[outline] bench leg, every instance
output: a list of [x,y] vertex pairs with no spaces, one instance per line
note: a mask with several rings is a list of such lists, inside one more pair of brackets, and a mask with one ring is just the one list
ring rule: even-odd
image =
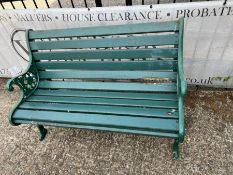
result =
[[175,140],[173,146],[173,159],[178,159],[179,157],[179,140]]
[[41,125],[37,125],[37,126],[39,130],[39,139],[40,141],[44,140],[45,137],[47,133],[47,129],[43,127],[45,126]]

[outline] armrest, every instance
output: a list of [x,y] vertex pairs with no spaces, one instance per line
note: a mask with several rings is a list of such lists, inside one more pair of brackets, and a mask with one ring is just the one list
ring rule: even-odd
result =
[[19,86],[23,98],[27,98],[28,97],[34,92],[37,87],[39,82],[39,78],[37,69],[35,64],[33,60],[32,59],[32,55],[29,43],[29,33],[30,29],[26,31],[26,35],[25,35],[29,52],[29,63],[26,70],[23,74],[13,78],[8,81],[6,85],[6,89],[9,91],[13,91],[14,89],[13,85],[15,85]]
[[37,87],[39,81],[38,72],[36,66],[32,63],[29,67],[27,71],[21,75],[20,75],[9,80],[8,81],[6,85],[6,89],[9,91],[13,91],[14,89],[13,85],[17,85],[23,93],[23,97],[25,98],[29,96],[34,92]]
[[183,142],[185,133],[184,124],[184,96],[186,95],[187,91],[187,85],[184,77],[183,62],[183,36],[184,22],[184,18],[180,18],[179,23],[179,36],[178,53],[178,64],[177,73],[178,71],[177,80],[177,87],[178,103],[179,103],[178,107],[179,113],[179,142]]
[[9,80],[8,81],[6,85],[6,89],[9,91],[13,91],[14,89],[13,85],[15,85],[19,86],[20,90],[20,97],[18,101],[11,110],[8,117],[9,122],[13,125],[19,125],[18,123],[14,123],[14,122],[12,119],[12,117],[15,111],[20,104],[36,90],[39,81],[38,72],[36,67],[34,64],[30,64],[27,70],[27,71],[23,74]]
[[178,54],[178,83],[177,81],[178,85],[178,95],[181,95],[183,97],[186,95],[187,91],[187,84],[184,77],[183,62],[183,38],[184,22],[184,18],[180,18],[179,23],[179,37]]
[[8,81],[6,85],[6,89],[9,91],[13,91],[14,89],[13,85],[15,85],[19,86],[20,90],[20,97],[18,101],[11,110],[8,116],[9,122],[13,125],[19,125],[19,123],[15,123],[12,119],[12,117],[18,106],[28,97],[32,94],[33,94],[36,89],[38,85],[39,81],[38,71],[34,61],[32,59],[32,54],[30,49],[28,35],[29,37],[29,31],[31,30],[27,30],[26,33],[26,39],[29,52],[29,63],[27,67],[25,72],[23,74],[13,78]]

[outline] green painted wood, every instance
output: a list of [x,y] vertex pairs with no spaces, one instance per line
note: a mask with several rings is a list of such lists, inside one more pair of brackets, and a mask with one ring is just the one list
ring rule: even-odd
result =
[[178,101],[179,121],[179,141],[182,143],[184,140],[185,131],[184,120],[184,113],[185,115],[184,110],[184,98],[180,96],[179,95]]
[[180,86],[181,95],[184,96],[186,95],[187,91],[187,86],[186,81],[184,77],[183,62],[183,34],[184,30],[183,32],[184,24],[184,18],[181,18],[179,21],[179,40],[178,57],[179,57],[178,62],[178,69],[180,85],[181,87]]
[[86,62],[82,61],[50,61],[38,62],[36,63],[37,67],[39,70],[50,69],[69,69],[90,70],[162,70],[176,70],[177,68],[177,60],[157,60],[153,61],[90,61]]
[[46,102],[55,103],[74,104],[80,104],[99,105],[103,105],[122,106],[132,106],[158,108],[167,108],[176,109],[178,106],[178,102],[176,101],[153,101],[149,100],[121,99],[98,98],[75,97],[69,97],[49,96],[32,96],[27,99],[28,102]]
[[186,95],[187,91],[187,86],[186,81],[184,76],[183,65],[183,42],[184,18],[181,18],[179,21],[179,43],[178,58],[179,56],[178,65],[178,72],[179,74],[177,83],[179,88],[177,91],[179,96],[179,116],[179,142],[183,142],[185,133],[184,120],[184,96]]
[[82,82],[54,81],[40,81],[38,87],[39,88],[45,89],[47,88],[66,89],[86,89],[93,90],[106,90],[125,91],[143,91],[162,92],[175,92],[177,91],[176,86],[176,84],[170,83],[153,84],[137,83],[132,83],[106,82]]
[[40,79],[49,79],[47,78],[59,79],[63,78],[68,79],[75,79],[73,78],[82,79],[141,79],[150,80],[154,78],[156,81],[156,78],[160,80],[160,78],[164,78],[166,80],[176,80],[177,78],[177,74],[176,72],[172,72],[144,71],[95,71],[87,70],[89,71],[81,70],[56,70],[54,71],[39,71],[39,75]]
[[177,131],[178,127],[176,119],[167,119],[155,118],[133,117],[127,116],[111,115],[95,114],[73,113],[64,112],[42,111],[26,110],[22,110],[18,109],[15,113],[13,117],[14,120],[18,120],[41,121],[53,123],[58,123],[71,124],[94,126],[114,127],[121,128],[131,128],[149,130],[160,130],[173,131]]
[[147,58],[177,58],[177,48],[161,48],[157,49],[139,49],[113,50],[94,50],[66,51],[61,51],[41,52],[34,52],[32,53],[35,60],[68,60],[73,59],[71,60],[86,59],[118,59]]
[[48,41],[39,41],[35,42],[35,41],[30,42],[31,50],[35,51],[36,50],[60,49],[70,49],[91,48],[103,48],[118,47],[145,46],[174,45],[178,44],[178,34],[171,34],[167,35],[161,35],[141,36],[135,36],[127,37],[115,38],[95,39],[88,39],[68,40]]
[[[178,138],[178,134],[177,132],[173,132],[153,131],[149,131],[141,130],[136,129],[134,130],[130,128],[114,128],[99,126],[88,126],[73,124],[55,123],[51,123],[40,121],[34,122],[36,124],[46,125],[58,127],[74,128],[85,129],[94,130],[98,130],[114,132],[125,133],[130,134],[147,135],[155,136],[160,137],[177,138]],[[16,119],[14,122],[17,123],[31,124],[31,121],[21,120]]]
[[103,36],[112,35],[133,34],[147,33],[166,32],[174,32],[178,31],[178,27],[177,22],[165,22],[161,23],[155,22],[157,23],[148,23],[132,24],[116,25],[108,26],[88,27],[84,27],[69,29],[57,29],[53,30],[35,31],[30,31],[29,34],[29,38],[31,39],[35,39],[56,38],[73,37],[94,36]]
[[150,117],[171,118],[178,118],[178,110],[168,109],[147,108],[131,107],[111,106],[95,105],[75,104],[69,104],[49,103],[28,102],[26,102],[19,106],[20,109],[43,110],[43,111],[48,110],[52,111],[73,112],[88,113],[105,114],[125,115],[146,117]]
[[144,93],[134,92],[119,92],[99,91],[89,91],[69,90],[62,90],[64,89],[56,90],[45,90],[39,89],[33,94],[39,96],[41,96],[45,95],[46,96],[54,96],[73,97],[93,97],[106,98],[125,99],[133,99],[152,100],[162,100],[173,101],[177,101],[177,94],[175,93],[148,93],[142,92]]

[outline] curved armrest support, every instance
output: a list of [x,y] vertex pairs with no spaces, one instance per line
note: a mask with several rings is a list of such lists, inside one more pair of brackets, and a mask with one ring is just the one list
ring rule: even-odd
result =
[[179,23],[179,36],[178,53],[178,83],[179,85],[178,94],[182,96],[183,98],[186,95],[187,91],[187,84],[184,77],[183,60],[183,38],[184,22],[184,18],[180,18]]
[[39,80],[38,71],[34,62],[32,58],[32,55],[29,43],[29,31],[32,29],[28,29],[30,30],[27,30],[25,35],[29,52],[29,63],[26,70],[23,74],[13,78],[8,81],[6,85],[6,89],[9,91],[13,91],[14,89],[13,85],[18,85],[22,93],[23,98],[27,98],[28,97],[34,92],[38,85]]
[[19,125],[18,123],[14,123],[14,122],[12,119],[12,117],[15,111],[20,104],[36,90],[39,80],[38,72],[36,66],[33,64],[31,64],[27,71],[23,74],[17,77],[13,78],[8,81],[6,85],[6,89],[9,91],[13,91],[14,89],[13,85],[15,85],[19,86],[20,90],[20,97],[18,101],[11,110],[8,116],[8,118],[9,122],[13,125]]
[[9,91],[13,91],[14,89],[13,85],[17,85],[23,93],[23,97],[25,98],[31,95],[37,87],[39,81],[38,72],[35,65],[33,64],[31,64],[28,70],[23,74],[9,80],[6,85],[6,89]]
[[187,91],[187,84],[184,77],[183,62],[183,38],[184,22],[184,18],[180,18],[179,23],[179,36],[178,53],[178,68],[177,85],[177,93],[178,97],[179,119],[179,142],[183,142],[185,133],[184,120],[184,96],[186,95]]
[[34,61],[33,62],[32,55],[29,43],[29,31],[31,30],[27,30],[26,33],[26,39],[29,52],[29,63],[27,67],[25,72],[23,74],[13,78],[8,81],[6,85],[6,89],[9,91],[13,91],[14,89],[13,85],[15,85],[19,86],[20,90],[20,97],[17,103],[11,110],[9,116],[8,115],[9,122],[13,125],[18,125],[18,123],[14,123],[14,122],[12,119],[12,117],[18,106],[27,98],[32,94],[33,94],[36,89],[38,85],[39,81],[38,71]]

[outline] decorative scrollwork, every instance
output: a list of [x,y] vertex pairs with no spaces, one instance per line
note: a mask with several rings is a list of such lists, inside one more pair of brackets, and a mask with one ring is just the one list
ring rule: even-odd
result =
[[7,88],[9,91],[13,91],[14,90],[13,86],[14,84],[19,86],[22,91],[23,91],[24,97],[25,98],[29,96],[33,93],[37,86],[39,81],[38,72],[36,66],[33,64],[32,64],[27,72],[17,77],[11,79],[7,84]]

